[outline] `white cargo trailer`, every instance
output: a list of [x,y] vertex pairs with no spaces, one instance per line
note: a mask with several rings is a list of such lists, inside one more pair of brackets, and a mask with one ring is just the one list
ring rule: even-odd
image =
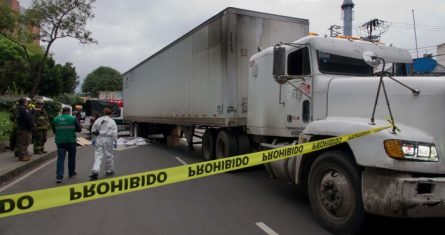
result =
[[247,122],[247,91],[249,60],[251,56],[261,50],[281,42],[293,41],[308,34],[309,24],[308,20],[232,8],[227,8],[137,65],[124,74],[123,98],[125,103],[125,110],[124,119],[131,122],[134,129],[143,137],[152,132],[161,131],[167,134],[169,128],[161,128],[155,124],[180,125],[184,131],[189,127],[201,126],[212,127],[244,127]]
[[[177,126],[186,132],[190,145],[195,126],[206,127],[202,140],[203,155],[207,159],[231,156],[271,148],[340,136],[387,124],[388,115],[393,128],[314,152],[272,162],[265,165],[270,176],[282,178],[307,189],[309,201],[316,217],[323,226],[335,234],[359,234],[363,228],[368,214],[396,217],[445,217],[445,129],[443,122],[445,115],[445,79],[434,77],[407,77],[406,64],[412,62],[409,51],[375,42],[365,42],[353,37],[336,38],[309,36],[293,41],[307,33],[308,21],[229,8],[124,74],[124,97],[128,110],[124,116],[132,122],[139,135],[146,136],[150,133],[161,132],[167,135]],[[280,159],[282,151],[272,155],[263,155],[263,159]],[[209,169],[220,167],[223,160],[208,163]],[[257,53],[258,48],[272,46]],[[205,173],[207,167],[203,168],[199,174]],[[288,43],[274,45],[280,41]]]

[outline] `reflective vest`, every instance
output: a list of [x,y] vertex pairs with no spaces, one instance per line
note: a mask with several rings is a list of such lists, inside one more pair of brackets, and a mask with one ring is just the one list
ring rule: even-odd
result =
[[53,121],[53,122],[55,130],[55,140],[56,144],[65,143],[76,143],[76,136],[75,121],[75,117],[68,114],[64,114],[57,116]]

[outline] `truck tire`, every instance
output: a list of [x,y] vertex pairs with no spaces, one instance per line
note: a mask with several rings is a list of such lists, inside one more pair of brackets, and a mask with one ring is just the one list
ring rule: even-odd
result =
[[217,134],[217,130],[213,128],[208,128],[204,133],[203,137],[202,138],[202,152],[203,156],[206,161],[211,160],[215,158],[215,149]]
[[250,141],[248,135],[240,131],[236,133],[238,149],[238,153],[236,154],[244,154],[249,153],[251,152],[251,148]]
[[363,226],[365,219],[365,211],[363,205],[361,191],[361,172],[354,161],[352,155],[346,152],[334,150],[323,153],[315,160],[310,169],[308,183],[308,193],[311,206],[314,213],[319,222],[328,230],[335,234],[357,234]]
[[220,132],[219,130],[216,140],[215,148],[216,158],[218,159],[237,155],[238,153],[238,148],[237,139],[235,135],[230,131],[226,130],[221,130]]

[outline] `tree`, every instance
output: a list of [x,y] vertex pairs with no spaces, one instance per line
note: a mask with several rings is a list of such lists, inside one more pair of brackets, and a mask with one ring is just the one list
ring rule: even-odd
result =
[[[37,71],[37,67],[43,55],[41,48],[39,53],[33,53],[27,61],[25,54],[21,47],[4,38],[0,38],[0,94],[8,94],[25,95],[31,91],[33,83],[33,79],[36,75]],[[39,94],[45,96],[56,96],[63,93],[73,94],[79,82],[76,70],[72,63],[67,62],[64,65],[56,64],[53,58],[49,57],[46,61],[44,72],[42,76],[42,81],[39,86]]]
[[33,0],[32,6],[26,13],[27,19],[31,25],[40,29],[40,41],[46,44],[44,55],[39,64],[37,76],[34,81],[32,90],[30,95],[34,96],[37,92],[45,65],[45,61],[47,58],[51,47],[56,40],[62,38],[73,38],[78,40],[82,44],[97,43],[91,36],[91,32],[85,29],[88,20],[94,17],[92,10],[95,0]]
[[55,98],[56,100],[65,104],[74,105],[78,104],[82,104],[83,102],[83,100],[77,96],[78,95],[64,93],[64,94],[59,95]]
[[42,76],[42,81],[38,89],[40,95],[53,97],[65,93],[69,94],[73,94],[77,85],[79,84],[78,77],[75,69],[70,62],[63,65],[59,64],[55,64],[54,60],[50,57],[47,61],[45,67],[45,71]]
[[89,93],[93,97],[97,97],[100,91],[122,91],[122,75],[116,70],[112,68],[104,66],[101,66],[89,74],[87,76],[84,81],[82,85],[82,92]]
[[0,38],[0,94],[4,94],[13,87],[15,87],[18,81],[26,80],[27,77],[28,65],[27,59],[24,52],[18,45],[11,42],[3,38]]
[[26,58],[29,60],[29,52],[26,46],[28,43],[32,41],[33,37],[32,32],[28,29],[28,25],[26,22],[25,17],[17,12],[11,9],[4,1],[0,1],[0,35],[4,38],[20,46],[25,53]]
[[1,78],[0,87],[0,91],[2,94],[7,92],[21,95],[28,90],[21,85],[26,84],[28,76],[31,72],[32,55],[34,54],[32,50],[41,50],[35,47],[30,51],[28,48],[29,44],[32,40],[32,35],[28,29],[27,25],[25,22],[25,17],[12,9],[7,5],[5,1],[0,1],[0,80]]

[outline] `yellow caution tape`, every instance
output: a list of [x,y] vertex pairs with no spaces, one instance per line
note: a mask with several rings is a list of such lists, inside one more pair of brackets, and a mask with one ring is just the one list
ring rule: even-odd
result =
[[123,176],[76,184],[45,189],[9,195],[0,196],[0,218],[10,216],[62,206],[123,194],[132,192],[199,178],[244,168],[284,159],[298,155],[304,154],[338,145],[352,139],[372,134],[391,127],[393,125],[384,127],[375,128],[355,133],[302,144],[287,146],[269,150],[193,164],[151,171]]

